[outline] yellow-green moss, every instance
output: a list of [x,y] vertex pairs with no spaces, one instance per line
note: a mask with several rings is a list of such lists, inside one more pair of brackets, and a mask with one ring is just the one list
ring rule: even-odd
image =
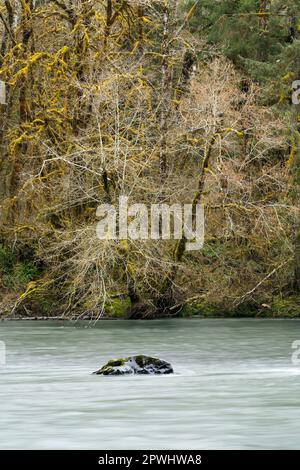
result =
[[106,303],[105,308],[105,312],[106,316],[113,318],[126,318],[129,309],[131,304],[129,297],[120,298],[118,297],[119,298],[114,298],[110,299],[110,301]]

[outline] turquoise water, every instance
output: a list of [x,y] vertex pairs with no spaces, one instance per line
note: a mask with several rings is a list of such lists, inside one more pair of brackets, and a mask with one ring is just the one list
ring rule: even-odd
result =
[[[292,341],[300,340],[300,321],[247,320],[225,319],[204,320],[187,320],[135,321],[103,321],[90,328],[88,323],[22,322],[0,322],[0,341],[5,341],[7,354],[6,366],[0,364],[0,449],[186,449],[253,449],[300,448],[300,365],[292,365]],[[109,359],[132,354],[146,354],[158,356],[172,363],[176,373],[172,376],[144,376],[108,377],[90,374]]]

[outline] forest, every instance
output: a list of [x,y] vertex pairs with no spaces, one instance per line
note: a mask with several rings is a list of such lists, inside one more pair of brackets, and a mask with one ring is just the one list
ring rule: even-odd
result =
[[[0,0],[0,318],[65,318],[80,319],[121,318],[142,319],[199,315],[213,317],[300,317],[300,92],[300,8],[297,0]],[[187,251],[185,238],[165,240],[100,240],[96,235],[97,207],[101,204],[118,204],[119,196],[127,196],[130,203],[161,204],[203,204],[205,209],[205,240],[201,250]]]

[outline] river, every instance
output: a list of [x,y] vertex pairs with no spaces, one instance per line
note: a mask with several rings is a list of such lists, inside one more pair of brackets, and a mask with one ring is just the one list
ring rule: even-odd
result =
[[[6,364],[0,365],[0,449],[219,449],[300,449],[300,366],[292,362],[292,342],[300,339],[300,320],[197,319],[173,319],[152,321],[99,321],[95,327],[88,323],[34,322],[0,322],[0,340],[6,344]],[[141,376],[107,377],[90,374],[109,359],[132,354],[150,354],[169,361],[174,365],[175,374],[171,376]]]

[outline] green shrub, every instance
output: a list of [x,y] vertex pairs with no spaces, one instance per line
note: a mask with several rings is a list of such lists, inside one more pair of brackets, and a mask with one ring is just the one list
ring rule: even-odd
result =
[[39,273],[39,271],[32,261],[22,261],[18,260],[16,254],[11,251],[10,249],[2,244],[0,244],[0,274],[2,278],[3,285],[10,288],[14,289],[18,289],[24,286],[37,277]]
[[299,317],[300,315],[300,297],[298,296],[294,296],[286,297],[278,296],[273,299],[272,308],[274,315],[274,316],[283,317]]

